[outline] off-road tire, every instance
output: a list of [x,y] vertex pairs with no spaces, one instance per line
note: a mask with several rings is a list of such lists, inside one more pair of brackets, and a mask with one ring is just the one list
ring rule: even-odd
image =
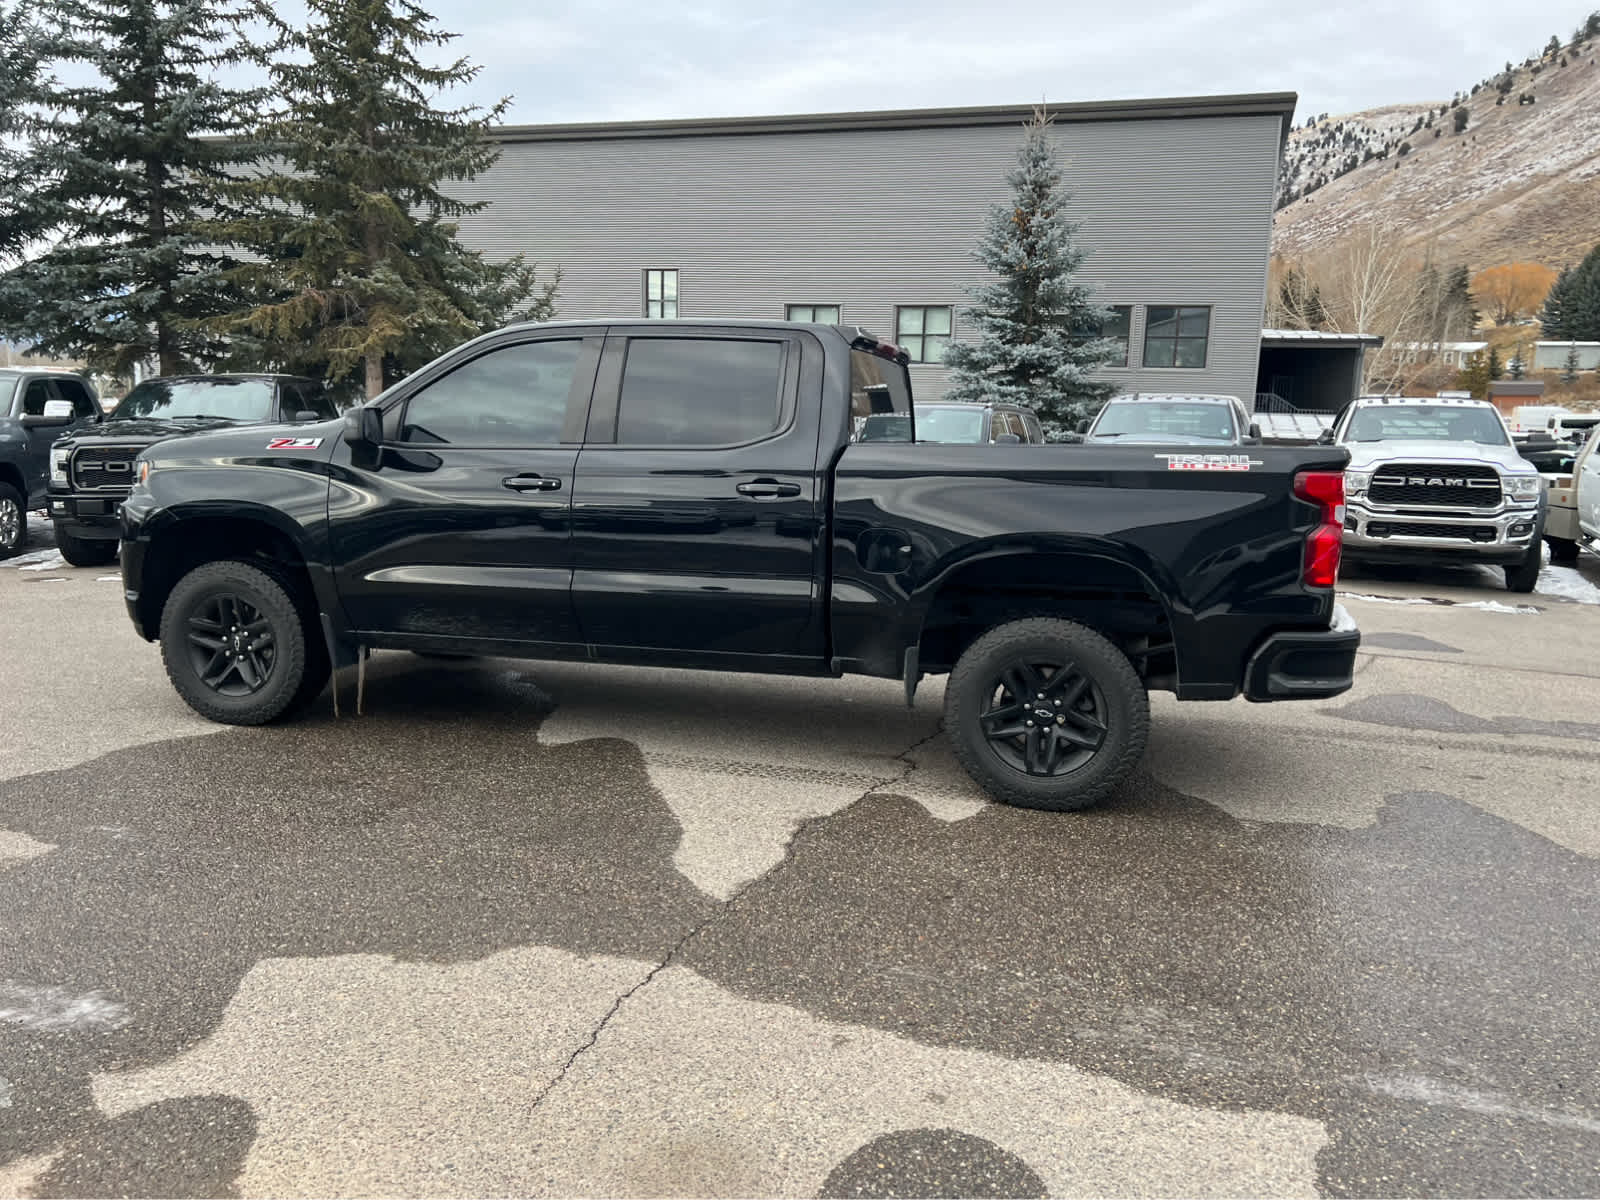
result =
[[[945,693],[945,724],[953,750],[966,772],[998,802],[1047,811],[1073,811],[1088,807],[1110,795],[1135,767],[1145,750],[1149,731],[1149,705],[1146,690],[1126,655],[1102,635],[1071,620],[1049,617],[1027,617],[996,626],[975,640],[959,658],[950,676]],[[984,713],[997,714],[1017,689],[1004,684],[1001,677],[1021,663],[1034,665],[1034,669],[1054,663],[1087,682],[1088,718],[1104,726],[1103,742],[1083,761],[1059,774],[1031,774],[1012,759],[1030,757],[1034,743],[1028,733],[1011,740],[992,738],[984,726]],[[1055,732],[1038,734],[1054,745]],[[1003,728],[1006,722],[991,719],[991,728]],[[1051,676],[1044,678],[1044,690],[1049,697]],[[1025,710],[1016,720],[1031,716]]]
[[26,500],[16,488],[7,483],[0,483],[0,510],[6,518],[0,524],[0,561],[9,558],[21,552],[28,540],[28,518]]
[[109,565],[117,559],[119,543],[116,539],[90,539],[77,537],[67,532],[57,523],[55,531],[58,550],[67,563],[76,567],[96,567]]
[[1580,552],[1580,545],[1576,540],[1546,535],[1544,540],[1549,545],[1551,556],[1551,562],[1560,564],[1570,564],[1578,560]]
[[[236,725],[262,725],[297,710],[319,695],[328,678],[328,657],[303,604],[296,603],[288,583],[260,565],[233,559],[199,565],[181,578],[167,598],[160,623],[160,640],[164,664],[175,689],[195,711],[215,722]],[[227,695],[204,681],[191,648],[191,619],[199,616],[221,597],[233,597],[236,603],[246,604],[271,631],[273,655],[258,688],[245,694]]]

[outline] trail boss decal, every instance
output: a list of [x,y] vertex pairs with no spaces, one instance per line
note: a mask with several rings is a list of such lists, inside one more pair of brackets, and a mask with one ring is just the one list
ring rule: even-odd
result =
[[270,450],[311,450],[319,448],[322,443],[323,438],[303,438],[281,437],[270,440],[266,448]]
[[1154,457],[1167,461],[1167,470],[1248,472],[1254,466],[1264,465],[1264,460],[1255,460],[1245,455],[1188,454],[1159,454]]

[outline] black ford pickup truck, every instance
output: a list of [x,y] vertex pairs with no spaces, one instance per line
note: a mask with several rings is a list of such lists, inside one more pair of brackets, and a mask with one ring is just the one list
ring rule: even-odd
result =
[[126,605],[141,636],[160,642],[169,677],[191,707],[215,721],[250,725],[277,719],[319,695],[331,671],[372,647],[812,675],[858,674],[903,679],[908,697],[923,674],[948,672],[945,723],[961,763],[998,800],[1037,808],[1078,809],[1108,794],[1140,758],[1149,729],[1148,689],[1167,689],[1186,699],[1330,697],[1349,688],[1360,634],[1334,599],[1342,517],[1342,447],[1248,448],[1224,455],[1150,446],[939,446],[906,442],[851,442],[850,430],[871,414],[913,414],[904,354],[859,330],[803,323],[564,322],[508,328],[463,345],[337,422],[214,432],[156,445],[138,458],[135,489],[121,511]]

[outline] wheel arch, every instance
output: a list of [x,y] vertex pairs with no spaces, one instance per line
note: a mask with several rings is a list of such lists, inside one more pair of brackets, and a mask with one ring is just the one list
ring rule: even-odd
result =
[[1141,564],[1112,548],[1067,544],[1045,548],[996,545],[949,564],[917,593],[910,646],[915,649],[921,670],[932,673],[950,670],[967,646],[996,625],[1025,616],[1055,616],[1073,620],[1101,633],[1129,657],[1146,686],[1165,689],[1177,686],[1178,656],[1173,634],[1172,589],[1161,585],[1162,571],[1154,564]]

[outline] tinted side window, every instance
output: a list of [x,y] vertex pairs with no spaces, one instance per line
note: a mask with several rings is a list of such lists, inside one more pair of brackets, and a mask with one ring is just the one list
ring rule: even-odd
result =
[[59,398],[69,400],[73,405],[75,416],[80,419],[94,416],[98,411],[97,405],[88,387],[79,380],[71,379],[59,379],[54,381]]
[[621,387],[617,435],[618,445],[720,446],[750,442],[772,434],[780,427],[784,343],[775,341],[697,338],[666,339],[640,338],[629,342]]
[[1007,413],[1007,419],[1010,433],[1016,436],[1023,441],[1027,440],[1027,433],[1020,414],[1016,413]]
[[284,404],[292,410],[288,415],[301,410],[315,412],[320,419],[330,419],[338,415],[331,399],[324,388],[310,384],[298,383],[288,385],[290,390]]
[[1023,420],[1026,433],[1026,440],[1031,443],[1037,444],[1045,442],[1042,426],[1036,417],[1031,414],[1024,414]]
[[466,363],[426,386],[408,401],[400,436],[402,441],[480,446],[511,446],[554,445],[560,442],[575,370],[582,344],[580,339],[519,344],[496,349]]

